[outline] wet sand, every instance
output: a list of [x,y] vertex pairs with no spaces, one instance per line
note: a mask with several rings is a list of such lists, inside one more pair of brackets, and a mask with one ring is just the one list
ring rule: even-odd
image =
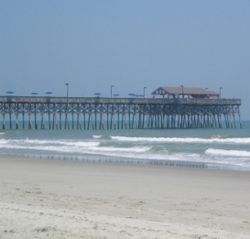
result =
[[249,238],[250,232],[250,172],[246,172],[182,168],[135,165],[93,164],[75,161],[46,160],[0,157],[0,239],[61,238],[153,238],[220,238],[224,239]]

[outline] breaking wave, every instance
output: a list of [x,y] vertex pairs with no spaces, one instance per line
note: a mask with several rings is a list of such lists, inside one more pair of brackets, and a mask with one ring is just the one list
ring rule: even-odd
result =
[[222,138],[218,137],[212,138],[207,138],[187,137],[181,138],[175,137],[136,137],[118,136],[111,136],[112,141],[113,140],[127,142],[150,142],[155,143],[153,142],[170,143],[177,143],[202,144],[210,144],[214,143],[225,144],[250,144],[250,137],[242,138]]
[[232,150],[218,149],[210,148],[205,151],[205,154],[215,156],[220,156],[237,157],[250,157],[250,151],[238,150]]
[[[46,157],[51,158],[73,159],[96,161],[104,160],[110,162],[116,162],[121,160],[124,162],[157,164],[159,163],[165,165],[178,164],[207,165],[211,167],[218,165],[223,168],[238,167],[243,170],[250,170],[250,152],[249,150],[250,138],[246,137],[229,138],[215,137],[208,138],[194,137],[135,137],[121,136],[99,135],[86,135],[82,138],[72,138],[68,139],[62,138],[50,138],[48,137],[39,139],[36,135],[35,138],[5,138],[5,136],[0,138],[0,154],[15,155],[31,155],[40,158]],[[206,144],[211,144],[208,148]]]
[[100,142],[82,141],[70,141],[48,140],[32,140],[28,139],[22,140],[10,140],[0,139],[0,149],[24,149],[44,151],[60,152],[71,153],[73,154],[78,153],[82,154],[86,153],[90,154],[90,153],[94,154],[105,153],[111,152],[110,153],[116,152],[118,156],[122,153],[141,153],[149,151],[151,148],[150,146],[138,147],[135,146],[127,148],[125,147],[103,146],[102,147]]

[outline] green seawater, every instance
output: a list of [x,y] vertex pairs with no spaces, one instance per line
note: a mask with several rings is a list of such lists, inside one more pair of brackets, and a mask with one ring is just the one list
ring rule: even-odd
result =
[[232,129],[191,129],[179,130],[175,129],[169,130],[93,130],[86,131],[68,130],[22,130],[4,131],[0,132],[0,155],[10,155],[42,159],[47,158],[51,159],[76,160],[92,162],[111,163],[120,163],[124,164],[128,163],[157,165],[161,166],[168,165],[182,167],[194,167],[241,170],[250,170],[250,121],[243,121],[242,128]]

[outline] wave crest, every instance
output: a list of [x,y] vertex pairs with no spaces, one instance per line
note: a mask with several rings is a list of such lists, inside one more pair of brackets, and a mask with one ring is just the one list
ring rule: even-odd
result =
[[232,150],[218,149],[210,148],[205,151],[205,154],[212,156],[219,156],[236,157],[250,157],[250,151],[236,150]]
[[153,142],[172,143],[181,143],[200,144],[210,144],[214,143],[229,144],[250,144],[250,137],[242,138],[222,138],[218,137],[214,138],[207,138],[189,137],[185,137],[181,138],[175,137],[137,137],[117,136],[111,136],[112,141],[113,140],[127,142]]

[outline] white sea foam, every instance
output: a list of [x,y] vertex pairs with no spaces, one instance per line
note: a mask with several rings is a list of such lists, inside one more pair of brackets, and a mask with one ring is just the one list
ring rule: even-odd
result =
[[127,148],[119,147],[99,147],[94,149],[95,151],[104,152],[117,152],[121,153],[119,152],[129,153],[133,152],[134,153],[143,153],[148,151],[152,148],[150,147],[145,146],[143,147],[131,147]]
[[74,142],[64,142],[63,145],[68,146],[83,148],[89,148],[96,147],[100,145],[100,142],[84,141],[78,141]]
[[99,139],[103,136],[99,135],[93,135],[92,137],[95,139]]
[[210,148],[205,151],[205,154],[214,156],[218,156],[235,157],[250,157],[250,151],[238,150],[232,150],[218,149]]
[[[250,168],[250,151],[242,150],[231,150],[211,148],[204,151],[185,152],[181,147],[178,152],[171,150],[171,147],[158,147],[157,145],[147,144],[136,145],[136,143],[132,144],[134,146],[129,146],[120,142],[111,141],[114,140],[121,140],[120,136],[111,136],[114,137],[119,137],[111,140],[107,139],[107,141],[101,142],[95,139],[85,139],[81,140],[77,139],[73,140],[59,139],[40,140],[36,139],[0,139],[0,148],[1,152],[14,153],[19,154],[28,154],[30,153],[40,155],[66,155],[66,157],[78,157],[83,158],[87,156],[97,159],[103,157],[107,158],[109,160],[117,160],[122,159],[131,161],[135,160],[150,161],[173,161],[190,162],[226,165],[224,166],[232,165],[246,168]],[[192,143],[187,139],[198,139],[200,138],[161,138],[139,137],[123,137],[128,141],[132,142],[136,141],[140,142],[145,141],[144,139],[157,140],[151,142],[162,142],[158,140],[163,139],[168,142],[173,142],[173,139],[183,140],[184,139],[189,143]],[[215,138],[219,140],[221,138]]]
[[62,152],[73,153],[71,154],[77,153],[102,154],[100,153],[117,152],[119,156],[122,153],[141,153],[149,151],[152,148],[148,146],[140,147],[131,147],[127,148],[123,147],[105,146],[100,146],[100,142],[84,141],[69,141],[43,140],[28,140],[30,139],[22,140],[10,140],[0,139],[0,148],[5,149],[25,149],[34,150],[47,151]]
[[250,144],[250,137],[242,138],[222,138],[218,137],[214,138],[208,138],[188,137],[183,137],[185,138],[177,137],[135,137],[117,136],[111,136],[111,139],[114,140],[126,142],[160,142],[165,143],[178,143],[203,144],[219,143],[224,144]]
[[70,146],[80,146],[84,147],[97,146],[101,143],[97,142],[91,141],[83,141],[65,140],[46,140],[28,139],[0,139],[0,145],[28,145],[26,146],[33,145],[42,145],[46,146],[47,145]]

